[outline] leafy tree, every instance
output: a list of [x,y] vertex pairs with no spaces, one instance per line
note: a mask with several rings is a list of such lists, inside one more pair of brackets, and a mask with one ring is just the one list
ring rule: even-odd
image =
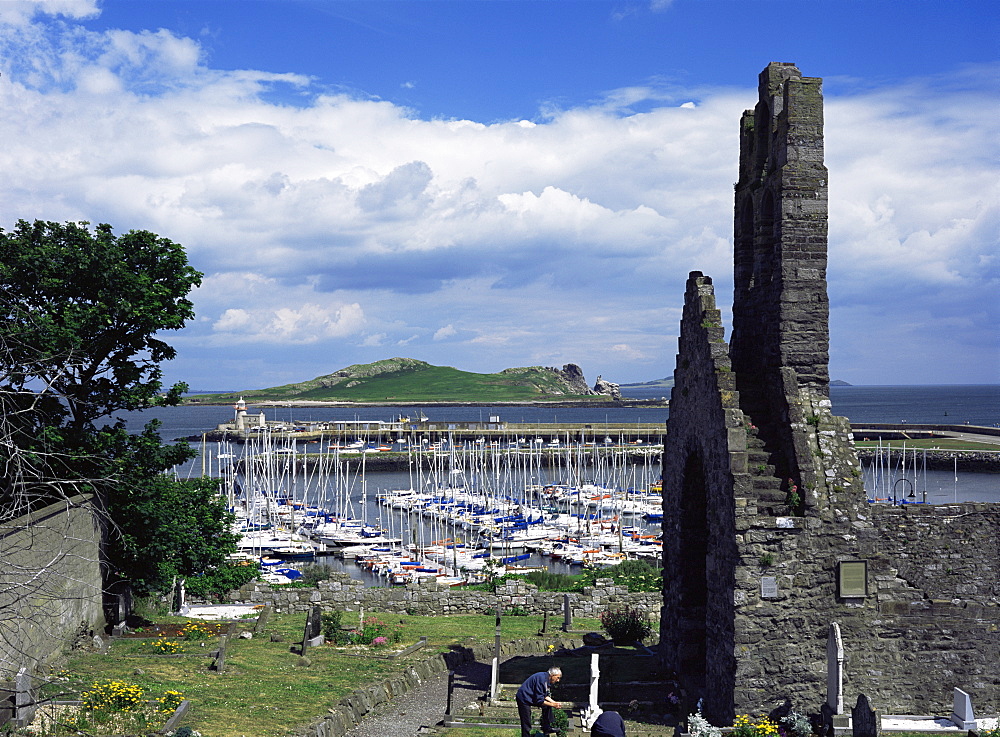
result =
[[155,336],[162,331],[179,329],[195,314],[187,295],[203,276],[188,264],[183,247],[147,231],[132,231],[116,237],[110,225],[100,223],[92,233],[86,223],[20,222],[10,233],[0,229],[0,317],[8,337],[3,348],[4,389],[19,395],[29,391],[60,402],[46,402],[44,409],[49,422],[65,412],[61,425],[76,434],[87,431],[94,421],[117,410],[139,410],[158,404],[176,404],[185,387],[179,383],[162,396],[160,362],[173,358],[176,350]]
[[105,223],[91,231],[86,223],[21,222],[9,233],[0,229],[0,398],[3,420],[0,449],[0,516],[9,519],[40,503],[69,498],[82,491],[96,493],[107,520],[106,558],[110,574],[128,579],[140,593],[163,590],[175,575],[189,575],[221,562],[235,546],[224,504],[211,481],[177,482],[162,473],[195,454],[186,444],[164,446],[152,422],[140,434],[128,434],[123,422],[108,418],[113,413],[176,404],[186,387],[178,383],[164,392],[160,364],[176,355],[173,348],[158,337],[164,331],[180,329],[194,314],[188,294],[203,276],[189,265],[183,247],[147,231],[132,231],[117,237]]

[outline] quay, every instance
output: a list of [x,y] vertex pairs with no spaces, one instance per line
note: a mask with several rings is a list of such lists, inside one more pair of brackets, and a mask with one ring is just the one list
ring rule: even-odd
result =
[[375,420],[338,420],[286,422],[266,419],[263,411],[258,414],[249,414],[242,400],[236,404],[234,422],[223,423],[200,439],[246,442],[265,437],[273,441],[325,441],[330,444],[345,447],[352,443],[383,445],[397,444],[420,447],[447,441],[452,444],[476,443],[504,447],[516,445],[555,447],[569,444],[594,445],[661,445],[666,431],[665,423],[624,423],[620,422],[562,423],[518,423],[502,421],[496,414],[480,420],[431,420],[418,413],[416,418],[404,417],[389,421]]

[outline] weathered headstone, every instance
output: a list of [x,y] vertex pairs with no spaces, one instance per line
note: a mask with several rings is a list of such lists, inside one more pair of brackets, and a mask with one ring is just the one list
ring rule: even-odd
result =
[[16,674],[14,683],[15,687],[15,723],[19,726],[27,726],[32,722],[36,710],[34,700],[32,696],[32,689],[31,678],[26,668],[21,668]]
[[563,627],[563,631],[569,632],[572,628],[572,614],[569,594],[564,594],[563,599],[564,620]]
[[266,605],[260,612],[255,623],[253,630],[256,635],[263,632],[269,620],[272,609],[271,605]]
[[322,625],[321,610],[319,606],[313,606],[307,615],[301,651],[300,655],[305,655],[307,648],[322,645],[324,641],[322,633]]
[[213,661],[208,669],[221,673],[225,671],[225,665],[227,641],[227,636],[224,635],[220,637],[219,646],[215,652]]
[[832,622],[829,628],[827,646],[827,704],[832,714],[840,714],[844,712],[843,695],[843,676],[844,652],[840,629],[838,622]]
[[953,692],[953,712],[950,719],[962,730],[976,730],[978,727],[974,715],[970,695],[962,690],[956,687]]
[[174,589],[173,606],[173,611],[179,613],[183,614],[187,613],[186,594],[185,579],[180,578],[176,580]]
[[498,600],[496,608],[494,654],[491,664],[491,678],[490,697],[491,701],[497,698],[499,687],[499,668],[501,644],[501,605]]
[[586,729],[590,729],[598,717],[603,712],[598,703],[598,695],[600,671],[599,666],[599,654],[594,652],[591,656],[591,668],[588,704],[585,708],[582,714],[583,723]]
[[881,721],[880,714],[870,704],[864,693],[858,695],[856,706],[852,708],[852,729],[854,737],[881,737]]

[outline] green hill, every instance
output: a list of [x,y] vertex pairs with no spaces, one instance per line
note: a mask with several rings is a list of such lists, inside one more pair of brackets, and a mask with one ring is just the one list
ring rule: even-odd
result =
[[419,360],[404,358],[391,358],[368,364],[353,365],[311,380],[264,389],[188,396],[185,401],[221,403],[230,403],[241,398],[258,401],[451,402],[505,402],[559,400],[601,401],[609,398],[595,393],[588,386],[578,366],[569,363],[561,369],[538,366],[506,369],[496,374],[482,374],[462,371],[451,367],[435,366]]

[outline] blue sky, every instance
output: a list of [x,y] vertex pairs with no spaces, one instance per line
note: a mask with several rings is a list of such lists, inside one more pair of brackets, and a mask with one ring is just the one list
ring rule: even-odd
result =
[[653,2],[467,0],[382,2],[145,0],[0,0],[0,125],[3,131],[0,227],[20,218],[109,222],[119,231],[143,227],[182,243],[206,280],[193,296],[199,317],[168,340],[179,349],[165,374],[200,389],[255,388],[306,379],[355,363],[402,355],[472,371],[494,372],[511,366],[581,364],[589,380],[644,381],[673,373],[684,280],[691,269],[713,275],[720,307],[732,303],[732,183],[736,180],[738,114],[756,103],[756,75],[770,61],[795,62],[806,76],[824,77],[830,197],[831,375],[856,384],[1000,383],[998,232],[998,13],[989,2],[828,0],[680,0]]

